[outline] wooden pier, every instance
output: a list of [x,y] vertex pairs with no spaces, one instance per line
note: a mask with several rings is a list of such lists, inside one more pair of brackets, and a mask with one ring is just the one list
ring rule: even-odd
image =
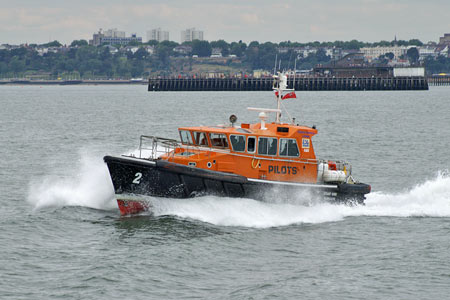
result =
[[428,82],[430,86],[449,86],[450,84],[450,76],[431,76],[429,77],[428,78]]
[[[300,77],[295,79],[295,91],[342,91],[383,90],[428,90],[428,83],[426,77],[372,77],[368,78],[362,77],[354,78],[312,77]],[[272,90],[273,82],[273,78],[268,77],[262,78],[153,78],[149,79],[148,91],[268,91]],[[294,83],[293,78],[288,78],[288,86],[292,87]]]

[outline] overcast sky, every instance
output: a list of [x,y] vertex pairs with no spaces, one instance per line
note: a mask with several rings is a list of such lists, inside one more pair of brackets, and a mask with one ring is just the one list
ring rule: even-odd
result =
[[192,26],[204,31],[204,38],[209,41],[223,39],[229,42],[242,40],[247,43],[254,40],[262,42],[269,41],[277,42],[290,40],[299,42],[349,40],[354,39],[371,42],[382,40],[393,40],[395,34],[399,40],[417,38],[424,42],[437,40],[446,32],[450,32],[450,0],[316,0],[312,1],[300,0],[273,1],[265,0],[219,0],[200,0],[196,1],[178,0],[135,0],[131,1],[111,0],[7,0],[0,0],[0,44],[45,43],[51,40],[57,40],[63,43],[70,43],[76,39],[91,39],[94,32],[101,28],[105,29],[114,28],[125,31],[128,37],[133,31],[146,40],[146,31],[158,27],[170,32],[170,40],[180,42],[180,31]]

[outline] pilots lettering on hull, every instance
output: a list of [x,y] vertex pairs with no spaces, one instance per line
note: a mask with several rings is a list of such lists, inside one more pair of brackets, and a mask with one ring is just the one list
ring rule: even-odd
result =
[[268,168],[268,173],[281,174],[289,174],[296,175],[298,170],[298,168],[297,167],[285,166],[275,166],[269,165]]

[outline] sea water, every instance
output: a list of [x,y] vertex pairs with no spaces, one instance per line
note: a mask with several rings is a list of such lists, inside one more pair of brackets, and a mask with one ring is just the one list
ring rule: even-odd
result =
[[217,299],[446,299],[450,291],[450,146],[450,88],[433,86],[429,91],[379,92],[297,92],[298,98],[282,102],[298,123],[317,127],[319,134],[312,139],[318,158],[347,160],[352,163],[354,178],[373,186],[364,206],[335,205],[311,201],[307,193],[295,195],[290,199],[274,199],[264,202],[247,199],[207,196],[189,199],[148,198],[153,208],[152,214],[120,218],[108,172],[101,157],[137,151],[140,134],[177,138],[177,126],[225,124],[230,114],[238,115],[238,122],[257,121],[257,115],[245,107],[273,107],[276,101],[270,92],[228,92],[148,93],[145,86],[0,86],[0,191],[0,276],[0,299],[155,299],[192,298]]

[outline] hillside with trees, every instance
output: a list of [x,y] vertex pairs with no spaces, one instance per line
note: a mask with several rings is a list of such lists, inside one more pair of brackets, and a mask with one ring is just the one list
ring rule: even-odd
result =
[[[54,79],[58,78],[73,79],[106,79],[131,78],[155,76],[173,76],[194,75],[206,72],[216,72],[227,75],[242,73],[250,74],[255,70],[272,71],[276,57],[282,69],[292,69],[296,60],[297,69],[311,69],[319,64],[325,64],[331,60],[331,56],[327,53],[331,50],[357,50],[363,47],[392,46],[394,42],[382,41],[374,43],[367,43],[355,40],[347,41],[299,43],[289,41],[278,43],[267,42],[261,43],[254,41],[247,44],[241,41],[228,43],[222,40],[208,42],[196,40],[181,44],[171,41],[140,43],[135,42],[125,46],[111,45],[91,46],[84,40],[74,40],[70,45],[64,46],[57,41],[39,45],[3,46],[0,50],[0,78],[17,78]],[[450,72],[450,58],[443,56],[428,57],[422,62],[430,73]],[[406,57],[418,64],[418,50],[414,48],[409,48]],[[424,45],[421,41],[414,39],[409,41],[394,41],[398,45],[412,45],[419,46]],[[380,59],[389,60],[389,53]]]

